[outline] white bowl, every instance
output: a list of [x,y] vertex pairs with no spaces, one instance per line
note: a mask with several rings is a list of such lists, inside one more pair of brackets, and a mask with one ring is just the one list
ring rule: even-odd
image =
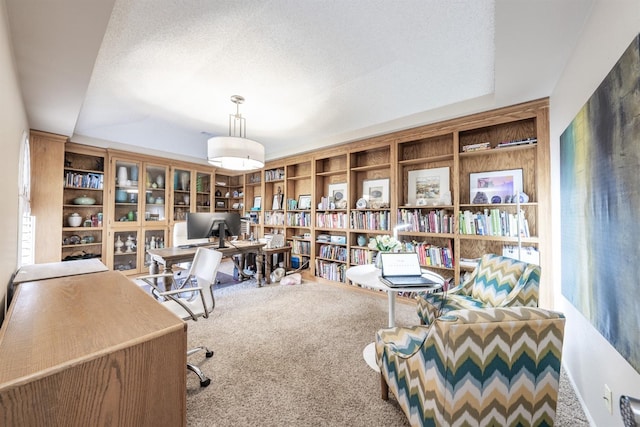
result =
[[81,224],[83,220],[83,218],[79,215],[70,215],[67,219],[69,226],[74,227],[79,227]]

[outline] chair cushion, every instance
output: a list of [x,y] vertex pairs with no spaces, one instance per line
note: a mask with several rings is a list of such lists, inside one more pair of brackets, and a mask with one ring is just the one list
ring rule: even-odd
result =
[[503,257],[492,254],[488,254],[483,256],[478,267],[477,275],[473,284],[471,292],[471,297],[482,302],[487,306],[499,307],[507,297],[518,281],[526,267],[526,263],[510,258]]

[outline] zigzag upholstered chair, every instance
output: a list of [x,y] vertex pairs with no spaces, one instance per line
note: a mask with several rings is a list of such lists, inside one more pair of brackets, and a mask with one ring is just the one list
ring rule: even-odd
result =
[[381,371],[381,384],[382,398],[387,400],[390,389],[412,426],[553,426],[555,420],[565,319],[562,314],[537,308],[525,307],[511,307],[453,311],[437,319],[429,326],[383,329],[376,333],[376,361]]
[[463,283],[443,293],[420,294],[417,298],[417,310],[421,324],[427,325],[433,322],[435,318],[452,310],[493,307],[527,306],[532,307],[538,307],[539,284],[541,271],[538,265],[526,263],[515,259],[492,254],[482,256],[476,268]]

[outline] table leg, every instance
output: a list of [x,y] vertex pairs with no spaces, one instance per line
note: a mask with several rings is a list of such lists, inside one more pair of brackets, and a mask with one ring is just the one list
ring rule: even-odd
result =
[[263,261],[263,257],[264,255],[262,251],[258,251],[256,254],[256,274],[257,286],[260,287],[262,286],[262,275]]
[[387,292],[388,296],[389,307],[388,320],[388,324],[389,328],[395,327],[395,311],[396,293],[394,292],[389,291]]

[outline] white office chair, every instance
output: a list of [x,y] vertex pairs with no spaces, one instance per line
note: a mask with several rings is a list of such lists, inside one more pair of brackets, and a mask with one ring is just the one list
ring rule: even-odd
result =
[[[174,224],[172,236],[172,246],[175,247],[185,245],[189,245],[207,243],[210,241],[206,238],[196,239],[188,239],[187,225],[186,222],[178,222]],[[190,268],[191,262],[184,262],[174,265],[174,268],[180,269],[175,272],[175,280],[181,284],[183,283],[186,276],[187,270]]]
[[[196,252],[183,285],[178,285],[175,281],[173,274],[169,273],[156,274],[136,277],[136,280],[140,280],[151,287],[153,293],[158,299],[161,304],[183,320],[191,320],[196,321],[200,318],[208,318],[215,307],[215,300],[213,292],[217,272],[223,256],[221,252],[203,247],[199,247]],[[187,363],[187,368],[198,376],[202,387],[208,386],[211,380],[205,376],[197,366]],[[206,357],[212,357],[214,353],[205,346],[200,346],[187,351],[187,357],[201,350],[205,351]],[[189,286],[195,282],[198,286]],[[164,287],[169,290],[162,289]]]

